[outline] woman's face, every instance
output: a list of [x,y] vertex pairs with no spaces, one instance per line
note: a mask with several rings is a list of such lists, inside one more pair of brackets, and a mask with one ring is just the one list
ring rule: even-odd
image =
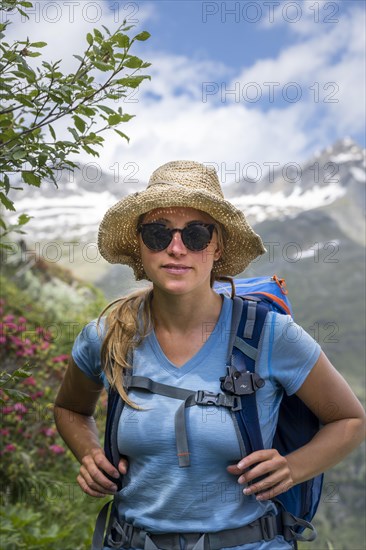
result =
[[[184,294],[210,286],[210,276],[214,261],[218,260],[221,254],[218,247],[217,234],[214,229],[210,243],[201,251],[191,251],[183,244],[181,233],[177,231],[173,233],[173,238],[166,248],[160,251],[154,251],[148,248],[143,242],[139,232],[139,238],[141,257],[145,272],[150,280],[159,288],[173,294]],[[182,229],[192,222],[201,222],[207,224],[216,223],[209,215],[201,211],[191,208],[170,207],[154,209],[143,216],[142,224],[157,222],[164,224],[170,229],[175,228]]]

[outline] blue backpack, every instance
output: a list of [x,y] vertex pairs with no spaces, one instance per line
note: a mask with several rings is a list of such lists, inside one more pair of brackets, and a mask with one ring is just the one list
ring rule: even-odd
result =
[[[292,316],[292,308],[287,296],[285,281],[275,276],[243,279],[235,279],[235,297],[230,283],[215,283],[214,288],[219,294],[227,294],[233,298],[233,311],[230,342],[225,375],[220,378],[222,393],[217,394],[202,390],[195,392],[158,383],[144,377],[132,376],[130,370],[125,375],[126,388],[137,388],[183,400],[182,405],[178,408],[175,420],[177,452],[180,467],[189,466],[189,451],[184,416],[185,408],[194,405],[213,405],[229,407],[235,416],[247,454],[264,448],[258,415],[256,400],[256,393],[263,386],[264,382],[255,371],[256,359],[261,334],[269,311]],[[283,536],[295,544],[297,540],[315,540],[316,532],[311,523],[318,506],[322,490],[323,474],[312,479],[297,485],[276,497],[276,504],[281,510]],[[320,429],[319,420],[296,395],[288,397],[284,394],[280,407],[278,422],[273,445],[282,455],[286,455],[309,442]],[[119,420],[124,404],[117,391],[111,388],[109,391],[105,438],[105,455],[116,468],[121,457],[117,445],[117,433]],[[306,527],[312,531],[307,539],[301,534]],[[117,481],[118,490],[122,489],[122,478]],[[108,513],[104,509],[103,516]]]

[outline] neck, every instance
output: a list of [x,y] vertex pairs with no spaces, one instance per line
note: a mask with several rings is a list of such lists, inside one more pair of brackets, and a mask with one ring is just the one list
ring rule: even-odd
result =
[[161,292],[159,288],[154,288],[152,304],[152,312],[155,329],[162,329],[168,332],[179,332],[186,333],[198,327],[202,327],[202,323],[216,323],[221,311],[222,302],[221,298],[210,286],[205,293],[200,292],[198,297],[195,293],[184,295],[174,295]]

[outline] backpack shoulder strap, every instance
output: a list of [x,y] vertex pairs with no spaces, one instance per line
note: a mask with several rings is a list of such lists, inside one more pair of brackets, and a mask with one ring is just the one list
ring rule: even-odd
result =
[[[234,413],[246,450],[248,454],[257,450],[263,449],[263,443],[258,414],[256,398],[256,391],[265,383],[259,377],[255,371],[255,363],[258,351],[258,346],[269,308],[260,302],[235,297],[233,307],[233,313],[231,334],[234,335],[234,341],[230,342],[229,361],[229,367],[236,381],[240,380],[240,374],[244,383],[237,386],[249,386],[248,393],[241,394],[241,409]],[[242,309],[238,325],[237,323],[237,309],[234,305],[237,299],[242,300]],[[237,327],[235,331],[235,324],[237,324]]]
[[[108,402],[106,422],[105,430],[104,447],[106,458],[112,463],[114,467],[118,469],[119,459],[120,461],[120,455],[117,444],[118,423],[124,406],[124,403],[116,389],[110,388],[108,392]],[[117,479],[104,472],[107,477],[117,485],[118,492],[122,487],[122,476]]]

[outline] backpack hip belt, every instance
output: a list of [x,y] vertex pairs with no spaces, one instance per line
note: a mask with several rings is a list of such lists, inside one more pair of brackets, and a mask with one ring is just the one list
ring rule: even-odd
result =
[[[281,502],[275,498],[274,502],[277,507],[277,515],[269,514],[263,516],[244,526],[237,528],[208,533],[173,533],[153,534],[143,529],[126,522],[119,522],[115,505],[113,501],[106,503],[100,512],[98,516],[94,533],[91,550],[100,550],[106,546],[112,549],[144,548],[144,550],[181,550],[180,538],[185,540],[186,550],[221,550],[221,548],[272,540],[277,536],[281,536],[296,549],[298,541],[313,541],[316,537],[316,531],[311,523],[295,516],[286,510]],[[310,530],[307,537],[298,533],[298,528]],[[104,534],[108,513],[111,508],[106,537]]]
[[[104,544],[110,548],[118,549],[141,548],[145,550],[181,550],[180,538],[184,539],[187,550],[220,550],[221,548],[272,540],[278,535],[282,535],[289,543],[295,539],[293,528],[300,521],[280,507],[277,515],[267,514],[242,527],[215,532],[207,533],[170,533],[154,534],[125,522],[118,522],[113,509],[110,519],[110,524]],[[101,547],[94,544],[94,539],[92,550]],[[304,527],[310,527],[308,523],[304,521]],[[109,508],[109,502],[104,508]]]

